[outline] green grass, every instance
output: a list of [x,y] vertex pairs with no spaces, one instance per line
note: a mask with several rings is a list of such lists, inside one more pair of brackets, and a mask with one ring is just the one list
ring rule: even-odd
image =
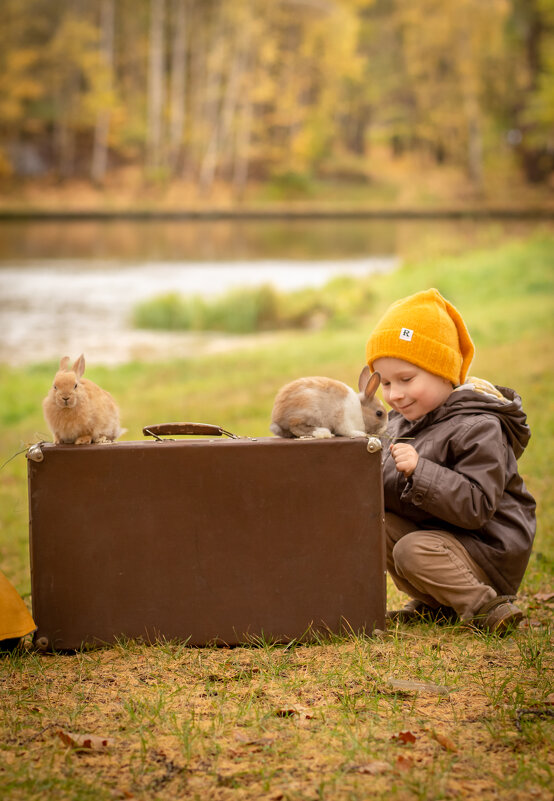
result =
[[[233,649],[193,649],[171,642],[148,646],[130,640],[96,652],[41,657],[30,649],[0,661],[0,785],[4,799],[212,798],[217,799],[398,799],[474,798],[516,801],[551,798],[553,766],[552,669],[552,604],[536,594],[553,590],[554,551],[552,473],[554,430],[554,238],[545,235],[500,247],[407,263],[398,272],[373,279],[374,306],[337,330],[281,332],[246,350],[154,365],[135,363],[112,369],[89,365],[86,374],[111,391],[120,404],[127,439],[141,439],[144,424],[173,420],[213,421],[241,435],[266,436],[273,398],[281,383],[303,374],[327,374],[354,384],[363,362],[365,339],[379,315],[393,299],[435,285],[462,311],[478,347],[472,373],[519,390],[534,434],[520,464],[521,472],[538,502],[538,529],[535,547],[519,596],[528,625],[506,640],[471,633],[458,626],[423,625],[393,628],[385,638],[336,637],[308,646],[279,647],[264,643]],[[27,443],[48,437],[40,405],[56,368],[55,363],[22,369],[0,366],[0,461],[4,461]],[[0,556],[2,569],[29,601],[26,463],[21,454],[4,466],[0,474]],[[112,738],[108,752],[77,753],[64,745],[56,733],[58,729]],[[389,678],[448,686],[448,694],[394,689]],[[410,730],[416,741],[404,744],[393,736]],[[401,595],[390,587],[389,603],[398,604]]]
[[373,306],[372,278],[358,279],[348,276],[340,276],[332,279],[321,288],[305,288],[286,293],[280,292],[271,285],[263,285],[251,288],[236,288],[214,299],[206,299],[201,296],[186,297],[174,292],[149,299],[136,305],[132,313],[133,324],[137,328],[174,331],[222,331],[233,334],[239,334],[286,329],[313,329],[345,327],[351,324],[353,318],[366,313]]

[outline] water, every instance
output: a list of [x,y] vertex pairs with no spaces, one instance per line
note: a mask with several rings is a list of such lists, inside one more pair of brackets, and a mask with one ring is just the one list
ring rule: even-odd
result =
[[115,364],[134,358],[151,359],[185,357],[191,353],[214,352],[258,342],[258,337],[136,331],[128,323],[133,305],[140,300],[171,291],[207,295],[224,292],[232,287],[269,283],[283,290],[320,285],[336,274],[366,275],[393,269],[407,246],[417,252],[416,242],[425,242],[427,237],[461,238],[472,247],[484,226],[468,221],[453,223],[359,220],[72,221],[0,222],[0,361],[16,365],[55,360],[66,354],[74,358],[84,351],[89,362]]

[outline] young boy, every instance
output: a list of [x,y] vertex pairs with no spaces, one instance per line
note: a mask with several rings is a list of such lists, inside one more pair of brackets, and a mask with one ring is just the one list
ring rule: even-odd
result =
[[466,377],[475,349],[460,313],[433,288],[393,303],[378,323],[367,344],[366,354],[369,367],[381,374],[384,399],[392,408],[387,431],[393,442],[384,454],[383,472],[386,514],[387,566],[395,585],[413,599],[402,609],[387,613],[389,618],[403,621],[460,617],[487,632],[505,633],[518,625],[523,615],[513,602],[527,565],[535,532],[535,504],[518,472],[517,463],[531,435],[519,397],[513,390]]

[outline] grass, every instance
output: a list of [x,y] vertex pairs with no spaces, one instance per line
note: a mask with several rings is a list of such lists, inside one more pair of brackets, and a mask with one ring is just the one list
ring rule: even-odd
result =
[[357,279],[347,276],[339,276],[330,280],[321,288],[305,288],[286,293],[280,292],[271,285],[263,285],[251,288],[237,288],[209,301],[200,296],[187,297],[174,292],[149,299],[136,305],[132,315],[135,327],[153,330],[173,330],[221,331],[236,334],[285,329],[334,328],[349,325],[354,317],[359,316],[370,308],[373,302],[372,277]]
[[[256,348],[196,359],[153,365],[135,363],[112,369],[90,366],[87,373],[117,397],[128,439],[140,439],[143,424],[184,419],[216,422],[242,435],[266,436],[273,396],[284,381],[302,374],[324,373],[354,384],[363,360],[364,342],[379,313],[395,298],[435,284],[461,309],[477,344],[477,356],[471,372],[501,384],[514,386],[522,395],[534,436],[519,466],[538,503],[538,539],[519,595],[526,625],[507,640],[475,634],[458,626],[396,626],[383,637],[330,637],[310,645],[273,646],[265,641],[234,649],[193,649],[173,641],[150,646],[127,640],[98,651],[40,656],[28,642],[24,651],[0,660],[0,785],[4,799],[246,799],[399,799],[551,799],[553,763],[552,604],[554,549],[551,469],[554,421],[553,238],[545,235],[497,248],[412,262],[391,275],[375,278],[372,312],[341,329],[277,334]],[[5,460],[28,442],[47,437],[40,406],[56,367],[50,364],[21,369],[0,366],[0,459]],[[20,454],[2,468],[0,490],[0,554],[2,568],[28,601],[26,461]],[[83,751],[66,746],[57,731],[110,738],[109,747]],[[403,598],[390,586],[389,604],[398,604]],[[402,689],[391,680],[412,682]]]

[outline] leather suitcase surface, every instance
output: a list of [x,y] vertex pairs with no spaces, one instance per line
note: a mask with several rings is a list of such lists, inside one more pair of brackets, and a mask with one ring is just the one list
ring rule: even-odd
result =
[[28,460],[32,597],[38,646],[64,650],[115,641],[118,637],[179,639],[192,645],[235,644],[260,639],[281,642],[310,637],[315,630],[368,632],[385,626],[385,569],[381,453],[369,453],[365,439],[290,440],[237,438],[124,442],[84,446],[42,444]]

